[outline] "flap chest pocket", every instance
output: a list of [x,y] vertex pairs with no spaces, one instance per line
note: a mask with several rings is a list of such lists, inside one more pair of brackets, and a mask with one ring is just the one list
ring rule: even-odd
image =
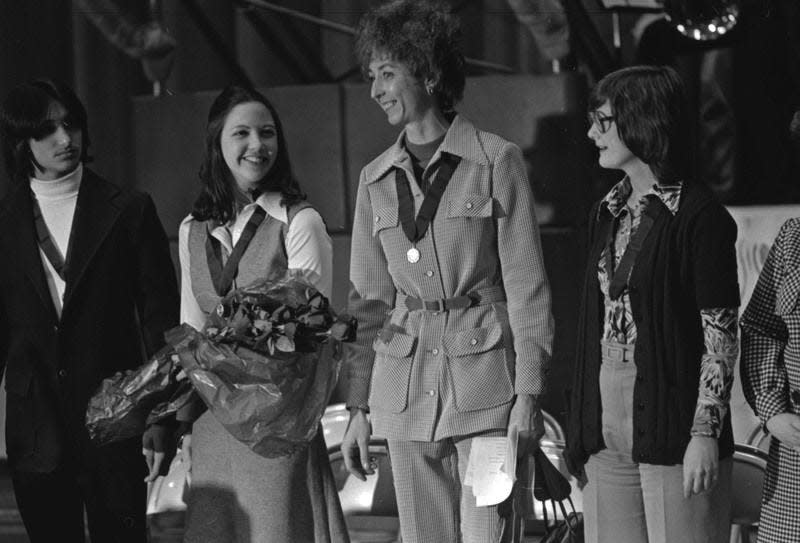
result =
[[379,232],[387,228],[396,227],[398,224],[398,212],[396,207],[385,207],[374,210],[373,223],[373,237]]
[[477,328],[446,335],[443,341],[444,349],[450,357],[460,357],[474,355],[486,352],[495,348],[501,343],[502,337],[502,330],[500,326],[496,326],[492,328]]
[[492,216],[493,199],[490,195],[477,194],[468,194],[456,196],[448,201],[447,214],[447,218],[488,218]]
[[407,334],[388,329],[382,329],[373,343],[373,348],[375,352],[398,358],[404,358],[409,357],[412,353],[415,341],[415,337]]
[[796,268],[789,271],[784,277],[779,286],[776,294],[775,311],[777,315],[787,315],[797,311],[797,302],[800,295],[800,268]]

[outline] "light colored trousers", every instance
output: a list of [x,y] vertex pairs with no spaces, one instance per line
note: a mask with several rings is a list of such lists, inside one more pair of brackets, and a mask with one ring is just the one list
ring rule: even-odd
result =
[[590,457],[586,465],[587,484],[583,490],[585,541],[589,543],[728,543],[730,530],[730,503],[732,459],[720,462],[718,481],[713,489],[686,499],[683,495],[683,465],[666,466],[635,463],[631,457],[633,425],[633,391],[636,375],[635,362],[610,361],[604,358],[600,373],[603,435],[607,448]]
[[467,466],[472,438],[478,436],[505,436],[506,430],[496,430],[475,435],[447,438],[439,441],[427,442],[387,440],[391,461],[403,543],[495,543],[500,520],[496,506],[477,507],[471,487],[462,484]]

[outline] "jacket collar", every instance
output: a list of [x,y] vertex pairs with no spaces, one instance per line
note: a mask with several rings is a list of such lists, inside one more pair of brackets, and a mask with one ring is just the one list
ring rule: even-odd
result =
[[[471,161],[483,165],[489,165],[489,160],[478,137],[477,128],[467,119],[461,115],[456,115],[446,133],[441,145],[429,163],[434,164],[445,152],[459,157],[463,160]],[[396,167],[411,170],[411,159],[405,147],[406,130],[404,129],[390,148],[377,158],[373,165],[372,172],[366,182],[369,184],[379,180],[389,171]]]
[[62,313],[62,321],[68,313],[71,299],[93,257],[107,236],[122,210],[122,205],[118,197],[122,194],[120,189],[114,185],[104,181],[90,170],[85,168],[78,195],[65,265],[66,283]]

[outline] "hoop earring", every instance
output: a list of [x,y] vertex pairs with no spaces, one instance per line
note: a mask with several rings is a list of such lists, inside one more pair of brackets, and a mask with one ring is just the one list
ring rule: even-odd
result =
[[434,92],[434,88],[433,85],[429,84],[427,85],[426,86],[426,91],[429,96],[433,96]]

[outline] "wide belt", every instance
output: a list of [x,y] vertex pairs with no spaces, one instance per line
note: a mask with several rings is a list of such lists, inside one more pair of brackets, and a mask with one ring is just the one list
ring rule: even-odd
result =
[[634,359],[634,344],[625,344],[605,341],[601,341],[601,353],[603,361],[614,362],[632,362]]
[[405,306],[407,310],[411,311],[420,310],[436,312],[442,312],[457,309],[464,309],[472,307],[494,303],[503,302],[506,300],[504,289],[499,286],[493,286],[480,289],[471,292],[465,295],[441,299],[427,299],[419,298],[398,293],[396,306],[399,307]]

